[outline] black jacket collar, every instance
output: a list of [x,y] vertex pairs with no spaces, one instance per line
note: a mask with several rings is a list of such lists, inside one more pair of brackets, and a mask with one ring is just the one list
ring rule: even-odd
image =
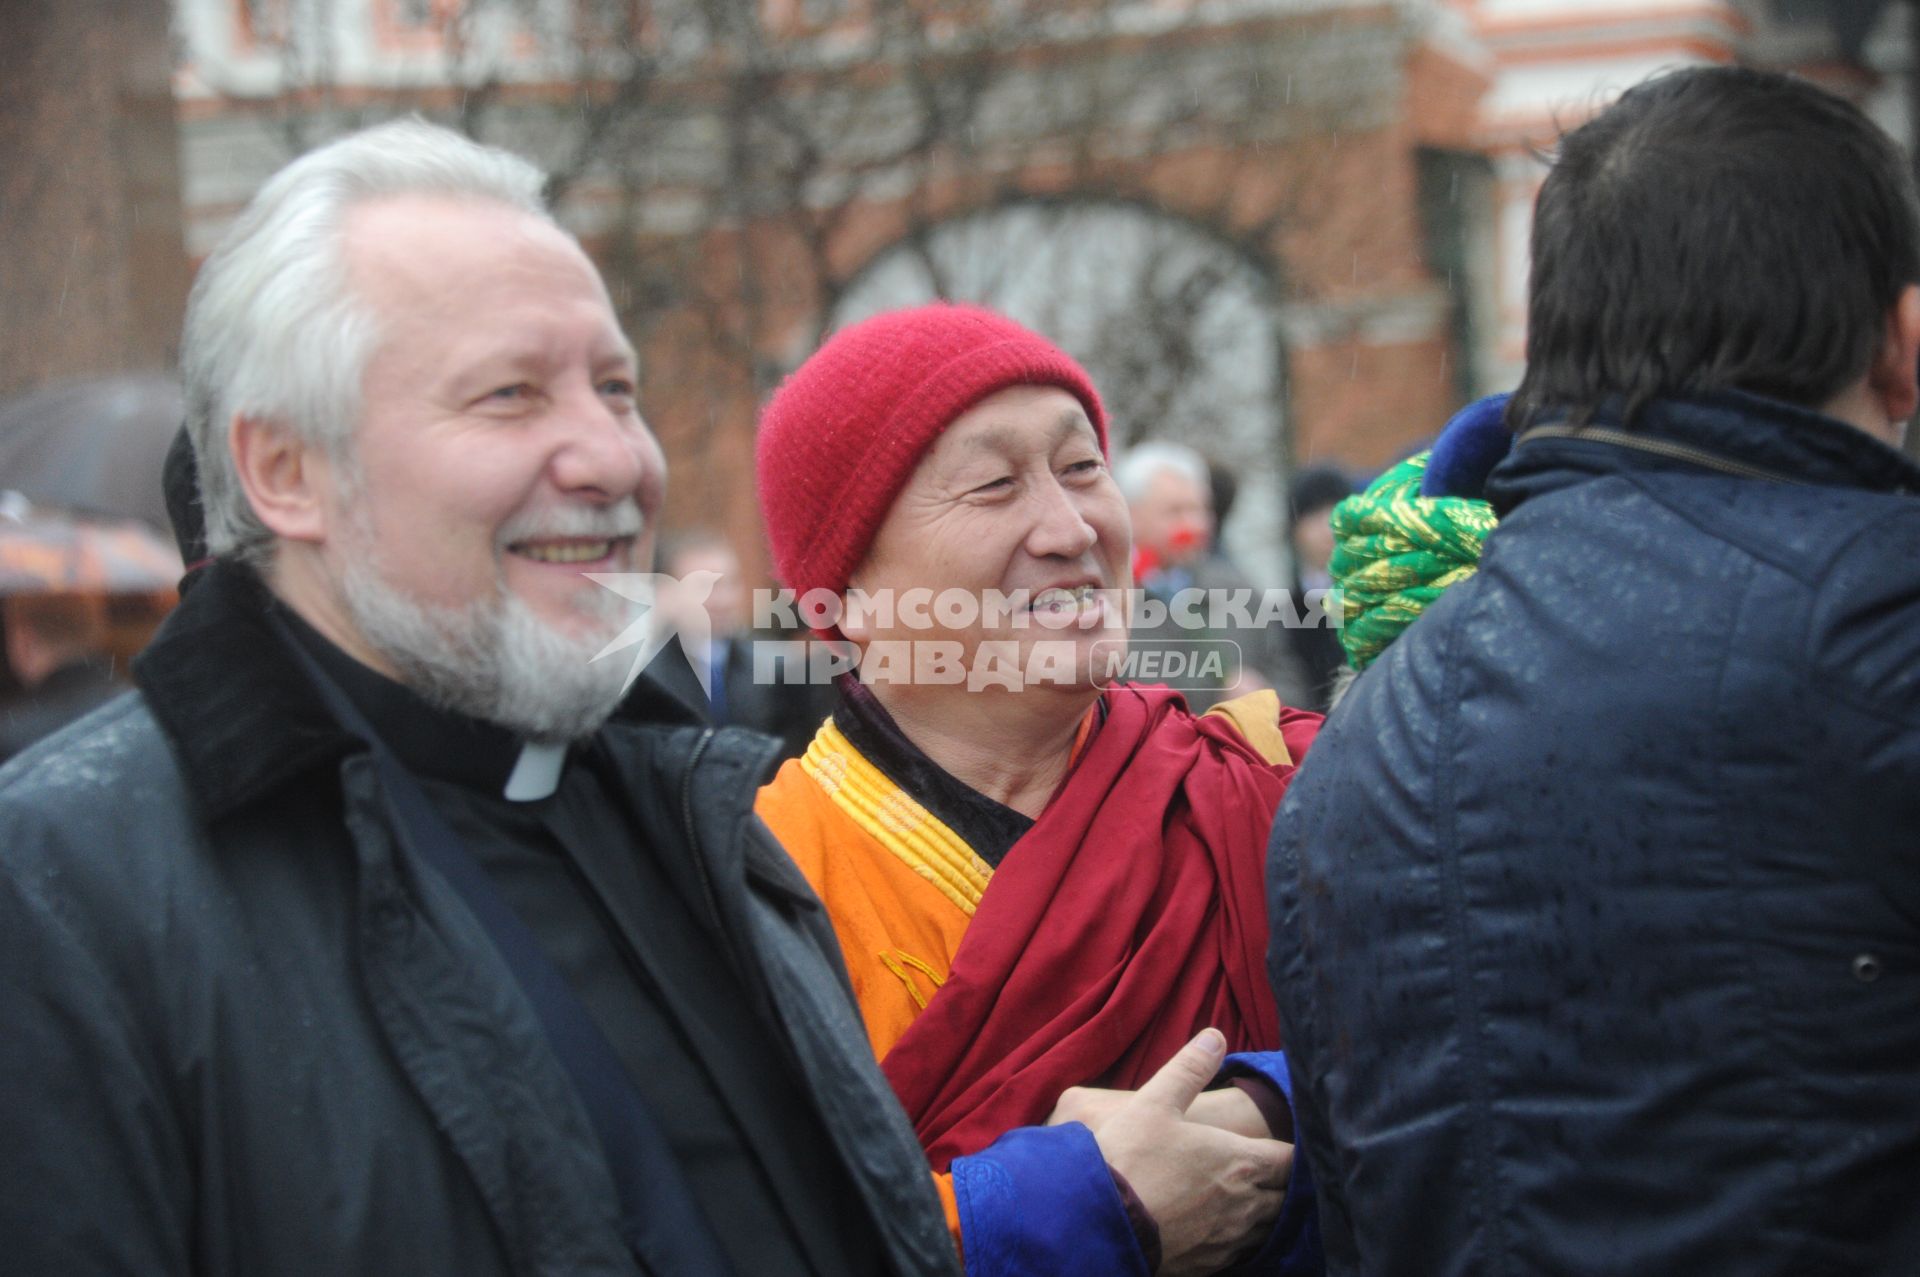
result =
[[496,795],[502,792],[522,752],[523,739],[507,728],[435,705],[405,685],[366,666],[328,640],[297,614],[282,608],[282,633],[307,652],[328,678],[381,737],[403,766],[414,774],[444,780]]
[[[1612,434],[1678,447],[1665,455],[1574,433],[1545,437],[1523,433],[1513,450],[1488,479],[1486,494],[1502,517],[1526,500],[1591,478],[1623,472],[1681,468],[1709,474],[1716,468],[1680,454],[1693,453],[1797,483],[1890,492],[1920,493],[1920,466],[1857,428],[1807,409],[1759,396],[1730,391],[1694,398],[1655,400],[1644,407],[1630,425],[1622,425],[1617,412],[1603,408],[1592,421],[1597,436]],[[1537,419],[1551,428],[1552,417]]]
[[[335,722],[293,654],[287,650],[271,618],[281,606],[249,568],[225,561],[206,566],[152,641],[133,663],[133,675],[180,761],[188,785],[208,821],[216,821],[318,768],[332,769],[342,757],[365,746]],[[645,677],[637,682],[615,717],[678,724],[697,720],[681,703]]]

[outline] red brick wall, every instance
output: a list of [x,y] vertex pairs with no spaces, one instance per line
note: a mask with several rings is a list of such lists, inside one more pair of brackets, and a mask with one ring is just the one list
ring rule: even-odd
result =
[[0,394],[12,393],[53,378],[171,364],[188,280],[182,236],[178,150],[170,83],[169,6],[165,0],[19,0],[7,8],[6,38],[0,41],[0,210],[4,210],[6,242],[0,268]]
[[1373,473],[1402,456],[1417,442],[1435,434],[1458,405],[1448,340],[1442,338],[1404,344],[1371,344],[1356,339],[1322,345],[1293,355],[1294,452],[1296,464],[1333,460],[1363,473]]

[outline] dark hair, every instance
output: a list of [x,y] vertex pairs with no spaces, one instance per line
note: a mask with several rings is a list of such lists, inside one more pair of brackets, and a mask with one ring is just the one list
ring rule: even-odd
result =
[[1897,146],[1856,108],[1824,90],[1784,75],[1728,66],[1667,72],[1637,85],[1595,119],[1565,135],[1534,210],[1526,372],[1505,418],[1518,431],[1552,413],[1583,424],[1610,398],[1627,422],[1651,398],[1737,389],[1817,408],[1864,375],[1884,336],[1886,317],[1905,285],[1920,280],[1920,218],[1912,177]]
[[1288,526],[1290,531],[1307,515],[1332,507],[1355,493],[1356,487],[1345,471],[1335,466],[1322,464],[1308,466],[1296,471],[1292,479],[1289,494]]
[[1209,456],[1207,464],[1214,519],[1217,527],[1225,523],[1237,498],[1238,480],[1231,467]]

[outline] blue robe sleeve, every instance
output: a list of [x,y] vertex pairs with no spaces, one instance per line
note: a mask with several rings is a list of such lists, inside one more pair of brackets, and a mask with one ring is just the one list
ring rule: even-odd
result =
[[980,1153],[954,1159],[950,1167],[960,1221],[966,1277],[1149,1277],[1139,1243],[1118,1190],[1089,1128],[1077,1122],[1057,1126],[1014,1128]]
[[[1281,1212],[1260,1251],[1226,1271],[1234,1277],[1320,1277],[1325,1268],[1312,1180],[1307,1158],[1297,1148]],[[1261,1079],[1284,1097],[1290,1110],[1293,1106],[1293,1085],[1284,1051],[1233,1054],[1228,1057],[1216,1081],[1225,1082],[1240,1077]]]

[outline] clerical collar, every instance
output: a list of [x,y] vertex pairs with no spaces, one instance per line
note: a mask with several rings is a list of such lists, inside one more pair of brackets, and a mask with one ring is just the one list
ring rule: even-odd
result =
[[327,639],[290,608],[279,610],[289,631],[364,716],[402,764],[415,775],[457,783],[484,792],[524,801],[549,795],[557,785],[566,747],[525,745],[520,737],[504,727],[432,704],[416,692],[360,662]]

